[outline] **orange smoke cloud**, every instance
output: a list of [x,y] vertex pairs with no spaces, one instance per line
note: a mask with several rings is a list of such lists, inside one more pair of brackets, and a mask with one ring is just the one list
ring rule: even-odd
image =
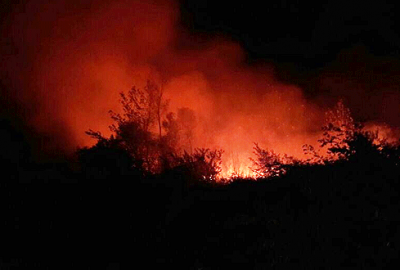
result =
[[[90,128],[108,134],[108,125],[112,123],[108,116],[108,109],[118,110],[119,92],[128,90],[133,84],[142,88],[147,78],[163,84],[166,97],[171,100],[169,109],[175,111],[181,107],[188,107],[194,110],[199,121],[195,135],[194,147],[222,147],[232,159],[231,164],[226,161],[226,166],[239,170],[247,171],[254,141],[264,146],[295,155],[300,154],[302,144],[309,142],[319,111],[305,100],[300,89],[277,82],[274,78],[272,68],[267,66],[251,67],[244,64],[245,54],[239,45],[222,37],[210,40],[204,38],[193,41],[191,36],[177,26],[178,12],[176,3],[165,1],[92,1],[72,4],[68,1],[49,2],[45,1],[30,1],[25,5],[17,8],[11,19],[10,34],[18,53],[9,58],[7,63],[10,68],[25,64],[25,68],[15,70],[11,75],[17,89],[22,92],[20,101],[28,107],[33,100],[27,97],[33,96],[38,108],[29,120],[40,132],[54,134],[55,124],[61,122],[71,131],[68,139],[72,148],[93,143],[83,132]],[[34,10],[28,15],[20,10]],[[19,83],[18,77],[23,77]],[[234,162],[235,156],[239,161]]]
[[[134,85],[141,88],[148,79],[163,85],[165,95],[170,101],[170,110],[175,111],[181,107],[189,107],[195,111],[198,121],[194,142],[195,147],[218,147],[224,149],[228,159],[224,162],[225,170],[247,172],[254,142],[265,148],[271,148],[278,152],[301,157],[303,144],[314,143],[319,134],[323,114],[321,109],[308,101],[298,87],[277,81],[272,66],[266,65],[249,66],[245,62],[246,55],[239,45],[225,37],[210,38],[192,36],[178,25],[179,13],[178,3],[170,1],[66,1],[33,1],[17,6],[3,25],[3,31],[12,45],[5,59],[4,77],[9,81],[8,87],[15,92],[15,98],[30,111],[28,120],[38,131],[49,135],[49,141],[56,141],[55,145],[73,150],[78,146],[89,145],[95,143],[83,133],[90,128],[109,135],[108,127],[112,122],[108,115],[110,109],[119,111],[119,92],[128,90]],[[58,132],[54,131],[66,129],[71,132]],[[67,139],[70,144],[60,143]]]

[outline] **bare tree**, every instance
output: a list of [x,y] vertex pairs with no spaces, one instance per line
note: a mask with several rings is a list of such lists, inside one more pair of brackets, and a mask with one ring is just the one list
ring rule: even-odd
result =
[[[159,158],[161,135],[161,124],[163,115],[167,108],[167,102],[162,99],[163,95],[162,91],[158,86],[148,80],[143,90],[133,86],[127,93],[120,92],[120,102],[122,106],[122,113],[117,113],[111,110],[109,111],[111,118],[116,122],[110,126],[110,130],[114,133],[109,139],[104,138],[100,133],[90,130],[86,133],[100,141],[109,140],[117,140],[120,146],[130,153],[133,159],[142,166],[144,171],[153,172],[157,172],[159,165]],[[156,130],[158,124],[159,140],[155,139],[152,132]]]
[[361,130],[361,125],[355,123],[352,117],[349,109],[344,104],[342,100],[339,100],[338,102],[332,110],[330,110],[326,113],[325,124],[322,128],[323,132],[323,137],[319,141],[321,148],[327,147],[328,159],[332,161],[337,159],[344,158],[344,151],[348,150],[349,146],[347,142],[353,137],[355,133]]
[[[121,99],[120,100],[123,111],[122,115],[110,110],[111,118],[117,122],[117,124],[128,122],[134,122],[138,124],[140,128],[147,132],[154,128],[154,124],[158,124],[159,134],[161,138],[161,128],[162,118],[166,111],[168,106],[168,101],[163,100],[163,90],[149,80],[147,83],[143,90],[133,87],[126,94],[122,92],[120,94]],[[115,126],[111,126],[111,130],[115,132]]]

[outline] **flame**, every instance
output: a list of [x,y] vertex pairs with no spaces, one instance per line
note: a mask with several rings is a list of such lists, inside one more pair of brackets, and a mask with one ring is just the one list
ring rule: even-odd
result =
[[230,179],[235,177],[250,178],[255,178],[255,173],[251,170],[252,164],[249,158],[249,153],[245,152],[240,154],[236,152],[224,153],[222,165],[222,170],[219,176],[225,179]]
[[[100,5],[83,8],[78,2],[75,6],[67,5],[67,1],[55,1],[51,8],[37,1],[28,1],[25,7],[36,10],[35,14],[16,15],[10,30],[20,51],[25,53],[10,59],[9,66],[22,64],[28,55],[33,61],[28,63],[24,85],[18,85],[19,73],[15,77],[16,86],[37,96],[37,113],[33,114],[31,121],[37,130],[45,133],[50,131],[55,121],[64,123],[71,131],[72,151],[78,146],[91,145],[95,142],[83,133],[89,129],[98,130],[106,136],[110,134],[108,127],[112,122],[108,114],[108,110],[119,111],[119,92],[129,90],[133,85],[142,89],[149,78],[163,88],[166,99],[170,100],[168,110],[176,113],[179,108],[188,107],[196,113],[197,123],[193,140],[193,147],[216,148],[225,150],[222,177],[229,177],[233,175],[253,176],[250,159],[253,143],[257,142],[278,152],[299,155],[303,144],[314,140],[313,128],[319,120],[319,109],[307,101],[298,87],[282,83],[275,79],[273,68],[269,65],[251,66],[245,64],[245,53],[238,44],[223,37],[198,41],[176,25],[178,10],[177,3],[169,1],[103,1]],[[31,100],[23,99],[21,103],[29,107]],[[54,16],[53,10],[60,12],[59,16]],[[30,42],[29,48],[23,41]]]
[[176,113],[179,108],[186,107],[192,109],[196,115],[197,123],[193,138],[193,147],[218,148],[225,150],[221,176],[227,178],[236,175],[253,177],[250,158],[253,154],[253,142],[259,143],[262,147],[303,159],[302,145],[307,144],[316,144],[324,118],[324,109],[304,96],[303,90],[297,86],[281,82],[276,78],[274,67],[268,63],[252,65],[246,63],[246,54],[240,45],[224,36],[207,37],[190,34],[179,25],[179,7],[177,1],[160,0],[152,1],[91,1],[91,5],[77,1],[73,4],[65,0],[47,2],[32,0],[24,4],[23,9],[33,11],[28,13],[17,10],[8,18],[7,30],[17,53],[4,59],[4,65],[9,71],[10,89],[16,92],[16,98],[23,107],[31,112],[27,120],[39,131],[58,141],[59,134],[64,134],[61,142],[72,152],[79,146],[91,145],[95,142],[83,133],[88,129],[99,130],[105,135],[111,134],[108,127],[112,122],[108,114],[109,109],[119,112],[119,92],[128,90],[133,86],[143,88],[148,78],[162,87],[169,102],[169,110]]
[[369,122],[365,125],[364,130],[367,131],[377,133],[376,144],[380,141],[386,140],[387,143],[397,143],[399,142],[400,134],[400,130],[392,127],[384,123],[373,122]]

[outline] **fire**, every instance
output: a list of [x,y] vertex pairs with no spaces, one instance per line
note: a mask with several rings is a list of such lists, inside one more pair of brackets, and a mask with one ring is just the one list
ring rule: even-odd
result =
[[384,123],[380,123],[370,122],[365,125],[364,130],[375,133],[377,133],[377,140],[379,141],[386,140],[386,142],[391,143],[395,143],[399,141],[400,135],[400,130],[395,128],[391,127]]
[[258,143],[263,147],[298,158],[303,159],[302,145],[315,144],[319,137],[325,109],[305,96],[303,90],[298,86],[280,81],[277,77],[273,66],[267,63],[250,65],[246,61],[246,54],[239,44],[225,37],[196,37],[179,27],[179,9],[177,1],[103,1],[98,5],[87,6],[83,4],[65,5],[64,1],[55,1],[50,8],[41,2],[31,0],[26,5],[25,10],[35,10],[36,12],[13,15],[9,30],[17,55],[5,59],[4,66],[19,72],[10,73],[11,89],[19,92],[15,97],[24,108],[30,108],[32,112],[28,120],[37,131],[57,140],[59,134],[64,134],[62,145],[68,145],[68,150],[73,151],[79,146],[91,145],[95,142],[86,136],[85,131],[89,129],[98,130],[106,135],[110,134],[108,127],[112,122],[108,114],[108,110],[119,111],[118,92],[129,90],[133,86],[143,88],[148,79],[163,87],[164,98],[169,102],[167,112],[177,113],[180,108],[188,108],[194,112],[196,123],[190,141],[190,148],[198,147],[224,150],[222,176],[228,178],[234,175],[253,177],[250,158],[253,154],[253,144]]
[[242,153],[240,154],[231,152],[229,153],[225,153],[223,157],[222,164],[222,170],[220,174],[221,178],[229,179],[233,177],[255,178],[255,173],[251,170],[252,164],[249,158],[250,153]]

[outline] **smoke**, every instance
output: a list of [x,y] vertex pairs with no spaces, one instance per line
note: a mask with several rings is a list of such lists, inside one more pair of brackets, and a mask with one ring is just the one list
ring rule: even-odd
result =
[[347,104],[351,109],[353,116],[360,121],[367,121],[384,122],[392,126],[400,127],[400,62],[398,58],[385,56],[377,56],[373,54],[363,45],[360,44],[343,50],[339,52],[335,60],[320,73],[317,79],[317,87],[320,99],[331,99],[339,97],[345,99]]
[[[314,79],[314,84],[326,92],[314,96],[312,101],[304,96],[304,92],[294,82],[286,83],[278,80],[272,65],[266,64],[250,65],[246,63],[246,54],[239,45],[223,35],[210,37],[190,34],[179,23],[179,7],[177,2],[163,0],[133,1],[67,1],[36,1],[32,0],[15,5],[2,24],[2,83],[12,99],[21,107],[18,112],[30,126],[46,138],[44,151],[64,150],[73,151],[78,147],[95,143],[83,133],[90,128],[109,135],[108,126],[112,123],[108,115],[110,109],[119,110],[119,92],[129,90],[132,86],[143,87],[148,79],[163,86],[166,98],[170,99],[170,110],[175,111],[182,106],[195,110],[198,121],[194,142],[197,147],[222,147],[233,164],[225,164],[232,170],[246,170],[254,142],[265,148],[272,148],[279,152],[301,157],[303,144],[314,143],[318,137],[327,100],[331,101],[342,95],[349,98],[349,104],[355,108],[357,116],[367,115],[369,120],[373,118],[374,112],[365,115],[366,110],[361,109],[365,100],[375,104],[365,92],[366,83],[351,87],[351,97],[348,91],[351,80],[344,79],[345,85],[340,82],[352,68],[339,72],[347,60],[334,64]],[[393,114],[400,100],[397,91],[387,90],[375,97],[383,110],[373,106],[382,117],[377,120],[385,120],[385,114]],[[354,97],[359,97],[357,90],[363,91],[358,102]],[[398,117],[390,124],[400,124]]]
[[[152,70],[151,60],[169,49],[174,37],[174,26],[177,15],[175,6],[165,1],[135,1],[27,1],[12,6],[12,10],[2,22],[2,60],[1,79],[4,86],[2,91],[6,91],[9,98],[16,101],[20,108],[17,113],[23,117],[25,122],[47,138],[43,151],[57,151],[61,149],[70,152],[80,146],[90,143],[83,132],[89,128],[98,129],[106,133],[109,122],[108,110],[118,106],[118,93],[128,89],[134,84],[140,84],[151,76]],[[1,103],[8,103],[7,99]]]

